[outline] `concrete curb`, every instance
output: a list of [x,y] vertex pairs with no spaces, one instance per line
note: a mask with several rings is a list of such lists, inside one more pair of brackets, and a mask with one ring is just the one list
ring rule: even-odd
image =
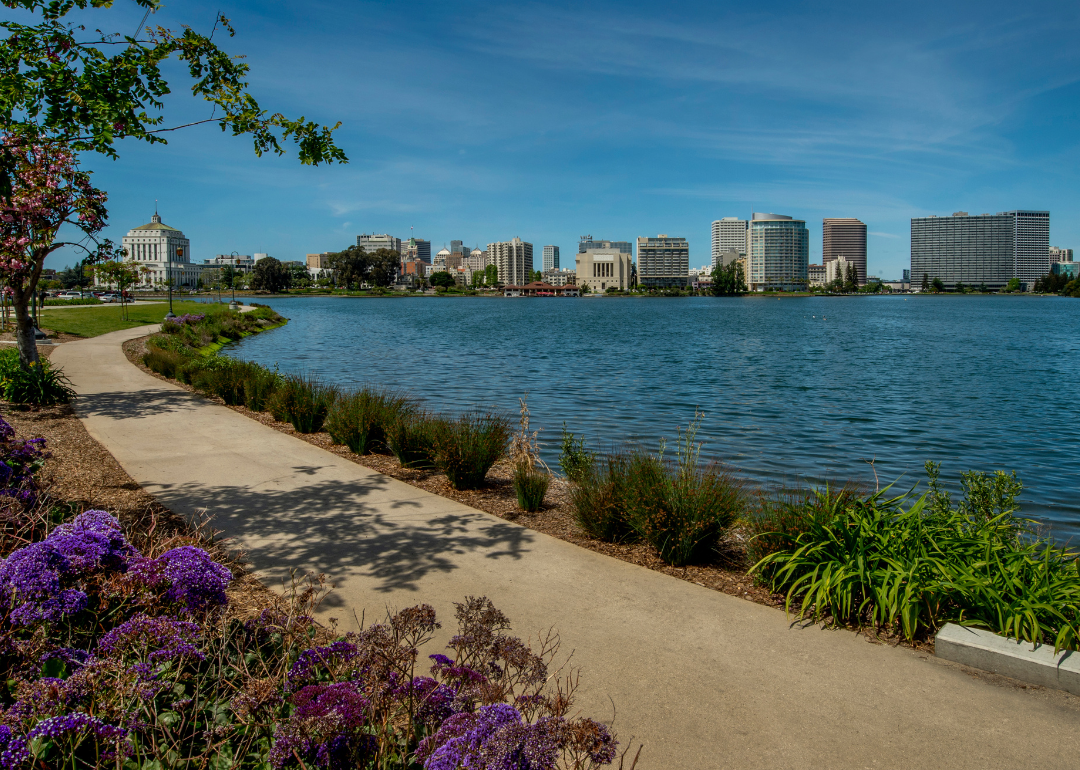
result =
[[970,628],[948,623],[936,634],[935,653],[937,657],[1040,686],[1063,690],[1080,696],[1080,654],[1064,650],[1054,654],[1052,648],[1041,644],[1033,647],[1030,643],[1004,637],[986,630]]

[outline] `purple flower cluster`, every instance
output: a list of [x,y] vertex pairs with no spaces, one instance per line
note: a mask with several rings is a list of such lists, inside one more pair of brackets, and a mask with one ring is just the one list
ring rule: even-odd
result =
[[288,721],[281,724],[275,732],[274,744],[269,757],[274,770],[281,770],[291,764],[297,755],[308,765],[328,770],[344,770],[358,766],[371,755],[375,747],[373,737],[362,732],[367,720],[369,704],[359,691],[355,683],[345,682],[333,684],[309,685],[299,690],[292,698],[294,709]]
[[36,498],[36,486],[34,475],[41,466],[47,456],[44,451],[45,439],[32,439],[25,441],[15,441],[15,432],[11,425],[0,417],[0,496],[15,498],[26,504],[32,504]]
[[[37,723],[25,736],[18,736],[6,725],[0,726],[0,765],[4,768],[17,768],[31,759],[29,744],[39,738],[53,741],[71,735],[80,736],[91,735],[101,742],[112,744],[114,748],[107,749],[99,755],[102,759],[109,759],[116,756],[116,749],[127,735],[127,731],[85,713],[78,712],[47,718]],[[131,746],[124,745],[125,753]]]
[[556,731],[556,720],[544,719],[532,724],[523,723],[521,714],[509,704],[497,703],[482,708],[477,711],[455,714],[443,723],[436,734],[424,740],[417,751],[417,756],[424,760],[424,770],[458,770],[462,768],[483,768],[493,770],[554,770],[560,747]]
[[180,325],[194,325],[204,320],[206,314],[186,314],[173,318],[171,322]]
[[317,681],[320,670],[325,670],[336,664],[346,663],[359,655],[358,646],[342,639],[327,646],[311,648],[301,653],[289,671],[287,678],[288,688],[295,691],[307,684]]
[[401,699],[410,694],[419,704],[416,713],[417,721],[434,728],[441,724],[458,710],[456,701],[457,691],[428,677],[415,677],[407,691],[401,694]]
[[12,553],[0,566],[0,602],[11,608],[10,621],[15,625],[25,625],[40,621],[51,622],[83,610],[88,602],[87,594],[77,588],[64,587],[64,578],[75,577],[103,570],[124,571],[128,559],[137,552],[125,540],[118,521],[104,511],[91,510],[79,515],[69,524],[60,526],[43,541],[31,544]]
[[0,566],[0,598],[7,607],[13,607],[9,617],[12,625],[26,625],[38,621],[54,621],[84,609],[87,603],[87,594],[77,589],[61,589],[61,576],[75,571],[71,561],[54,545],[47,540],[32,544],[16,551]]
[[128,573],[131,580],[152,589],[166,588],[165,596],[167,600],[181,604],[186,611],[193,613],[228,603],[225,591],[233,576],[227,568],[212,560],[207,551],[193,546],[183,546],[166,552],[156,559],[137,559],[131,563]]
[[166,616],[153,617],[140,613],[105,634],[98,643],[97,653],[102,656],[133,659],[146,662],[161,663],[187,658],[206,659],[196,645],[201,629],[197,624],[173,619]]
[[124,571],[128,560],[138,553],[125,539],[119,521],[105,511],[91,510],[78,515],[71,523],[56,528],[45,541],[52,543],[57,550],[68,558],[75,572],[86,573],[102,570]]

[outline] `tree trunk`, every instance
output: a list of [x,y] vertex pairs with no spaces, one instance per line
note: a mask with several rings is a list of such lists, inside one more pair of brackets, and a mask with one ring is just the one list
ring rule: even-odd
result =
[[16,321],[16,339],[22,366],[28,369],[30,365],[38,362],[39,358],[35,335],[36,328],[28,307],[31,292],[24,289],[15,288],[13,291],[12,304]]

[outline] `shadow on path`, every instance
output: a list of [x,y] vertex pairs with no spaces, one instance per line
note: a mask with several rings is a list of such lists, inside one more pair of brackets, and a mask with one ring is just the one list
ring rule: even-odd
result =
[[[273,481],[256,488],[238,486],[210,486],[197,483],[147,486],[149,491],[169,508],[189,514],[204,508],[213,518],[213,525],[243,549],[254,567],[277,580],[287,577],[291,570],[322,572],[335,579],[358,573],[374,581],[373,591],[418,591],[420,581],[432,573],[448,574],[457,569],[461,556],[476,554],[490,560],[521,559],[536,536],[528,530],[416,490],[416,497],[389,500],[388,477],[373,475],[368,479],[308,481],[302,488],[278,489]],[[319,470],[300,466],[294,470],[306,476]],[[283,485],[293,486],[295,475],[282,480]]]
[[137,418],[194,410],[209,403],[202,397],[188,391],[169,389],[150,389],[133,392],[129,391],[119,391],[81,395],[77,398],[76,407],[79,413],[88,417],[105,417],[117,420]]

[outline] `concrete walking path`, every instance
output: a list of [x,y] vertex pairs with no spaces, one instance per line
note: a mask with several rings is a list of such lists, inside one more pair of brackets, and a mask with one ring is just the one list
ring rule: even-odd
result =
[[126,360],[120,344],[157,328],[141,327],[61,345],[52,355],[81,394],[75,408],[92,436],[104,444],[136,481],[174,511],[190,515],[202,508],[245,549],[258,574],[273,587],[293,569],[323,571],[339,585],[325,608],[347,631],[353,613],[380,620],[387,609],[427,602],[437,609],[446,639],[453,626],[453,603],[468,595],[486,595],[512,619],[515,632],[526,638],[553,625],[582,674],[578,703],[583,714],[607,720],[616,706],[615,728],[622,739],[645,742],[639,768],[1068,768],[1080,766],[1080,699],[1056,692],[991,683],[960,668],[910,650],[872,644],[850,632],[794,628],[782,612],[710,590],[586,550],[423,491],[350,462],[143,373]]

